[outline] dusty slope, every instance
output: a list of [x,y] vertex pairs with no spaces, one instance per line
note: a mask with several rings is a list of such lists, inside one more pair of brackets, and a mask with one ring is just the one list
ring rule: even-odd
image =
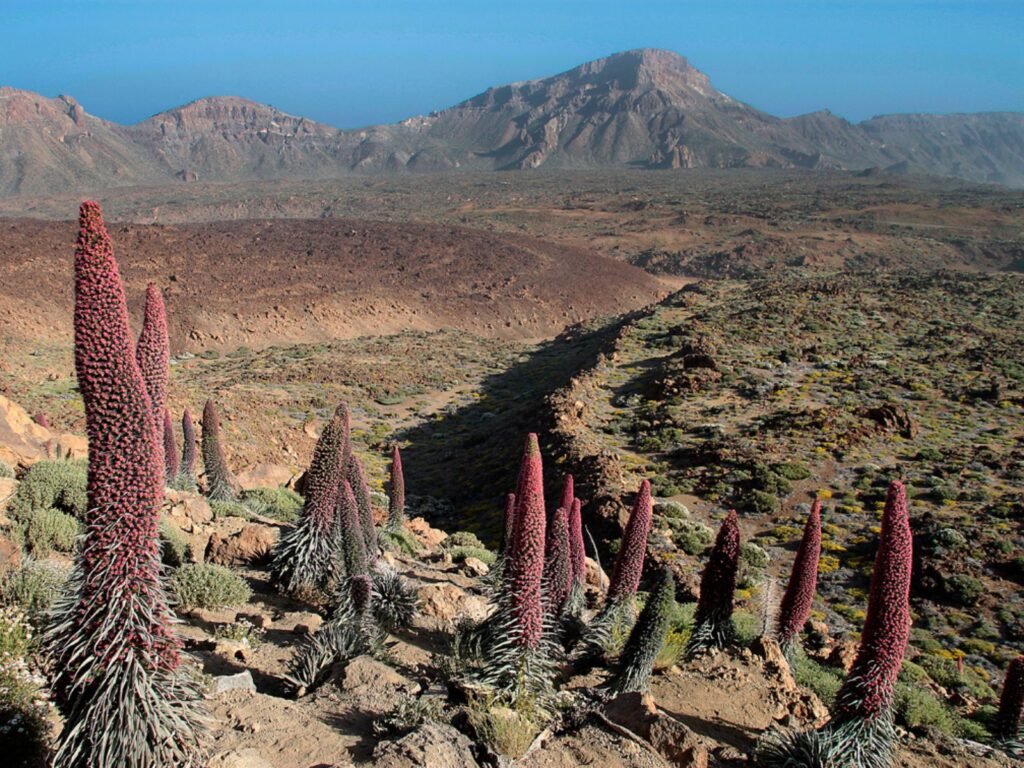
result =
[[[400,331],[456,328],[495,338],[536,338],[553,335],[574,321],[626,311],[647,304],[667,292],[662,282],[639,269],[576,247],[555,246],[525,237],[489,234],[449,226],[371,223],[345,220],[287,221],[278,220],[179,226],[111,225],[131,301],[140,302],[147,279],[167,287],[174,352],[321,340]],[[73,223],[8,220],[0,224],[0,332],[17,338],[70,339],[72,248],[76,231]]]

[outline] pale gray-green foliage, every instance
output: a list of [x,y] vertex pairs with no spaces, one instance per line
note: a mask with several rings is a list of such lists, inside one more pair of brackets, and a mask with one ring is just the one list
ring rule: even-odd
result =
[[0,579],[0,600],[7,606],[16,606],[22,609],[35,624],[40,623],[61,592],[69,576],[69,570],[57,563],[26,558],[18,567],[6,571]]
[[185,610],[193,608],[218,609],[245,604],[251,595],[251,589],[241,577],[225,567],[211,564],[186,564],[177,570],[171,578],[171,587],[178,606]]
[[84,461],[48,461],[39,461],[30,467],[18,485],[13,498],[8,506],[8,513],[16,521],[26,520],[32,512],[51,508],[82,519],[87,507],[87,467]]

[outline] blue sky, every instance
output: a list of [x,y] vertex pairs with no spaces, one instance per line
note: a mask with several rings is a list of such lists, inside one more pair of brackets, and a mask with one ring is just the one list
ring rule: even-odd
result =
[[126,124],[205,95],[239,95],[340,127],[390,122],[456,103],[494,85],[553,74],[613,52],[640,47],[670,48],[688,57],[720,90],[773,114],[787,116],[827,108],[853,121],[890,112],[1024,111],[1024,0],[816,0],[647,0],[566,0],[491,2],[378,0],[205,2],[0,0],[4,43],[0,50],[0,83],[49,95],[74,95],[90,113]]

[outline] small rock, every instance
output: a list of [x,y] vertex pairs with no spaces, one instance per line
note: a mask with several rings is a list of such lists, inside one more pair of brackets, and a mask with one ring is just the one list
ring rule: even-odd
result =
[[247,641],[230,640],[223,639],[215,641],[214,652],[224,658],[246,662],[251,659],[253,652],[251,645]]
[[303,635],[311,635],[320,629],[323,623],[323,618],[317,614],[307,612],[302,614],[300,618],[296,622],[292,631],[296,634]]
[[417,590],[420,601],[420,617],[433,621],[435,630],[447,627],[463,616],[473,620],[481,620],[486,617],[488,609],[486,601],[451,584],[442,583],[440,584],[428,584]]
[[646,738],[652,723],[657,717],[657,706],[651,694],[642,694],[637,691],[616,695],[605,704],[604,713],[608,719]]
[[207,545],[205,557],[207,562],[219,565],[228,566],[258,564],[267,558],[280,536],[280,528],[255,523],[249,523],[236,533],[226,536],[216,531],[212,533]]
[[462,564],[464,572],[471,576],[480,577],[487,575],[490,571],[490,567],[480,559],[471,556],[464,559]]
[[844,640],[836,643],[829,657],[829,663],[848,672],[855,661],[859,646],[857,642],[850,640]]
[[248,613],[240,612],[235,614],[235,622],[245,621],[257,628],[266,629],[272,625],[272,619],[264,613]]
[[260,463],[238,474],[237,479],[240,485],[246,489],[286,487],[293,483],[298,473],[284,466],[271,463]]
[[412,533],[426,548],[433,549],[440,545],[448,536],[446,532],[433,528],[421,517],[417,517],[408,521],[406,525],[408,531]]
[[609,579],[607,575],[592,558],[587,557],[585,560],[585,577],[586,583],[596,586],[604,592],[606,592],[609,586]]
[[256,689],[250,670],[248,670],[232,675],[219,676],[214,679],[212,694],[216,695],[232,691],[243,691],[255,693]]
[[380,744],[374,752],[373,765],[377,768],[419,768],[426,766],[433,768],[478,768],[478,764],[472,756],[473,745],[467,737],[451,726],[434,723],[428,723],[397,741],[390,741]]

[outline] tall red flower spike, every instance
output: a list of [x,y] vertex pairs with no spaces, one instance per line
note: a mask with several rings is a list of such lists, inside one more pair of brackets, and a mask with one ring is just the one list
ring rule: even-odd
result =
[[160,440],[144,378],[135,356],[123,286],[99,204],[87,201],[80,208],[80,226],[75,254],[75,367],[84,405],[89,451],[85,531],[70,589],[47,632],[46,642],[55,674],[54,689],[64,701],[66,718],[53,764],[59,768],[112,768],[116,766],[163,768],[203,765],[196,730],[200,730],[198,690],[176,672],[180,663],[179,644],[171,631],[171,618],[161,582],[158,519],[164,489],[164,467],[158,457]]
[[645,479],[640,485],[620,546],[614,565],[608,596],[609,601],[616,601],[635,594],[641,578],[647,546],[647,541],[653,517],[653,506],[649,481]]
[[517,631],[515,642],[522,647],[532,649],[539,646],[543,632],[543,614],[541,588],[544,565],[546,526],[542,461],[537,435],[531,432],[527,438],[516,496],[516,509],[514,517],[513,553],[508,563],[511,607]]
[[516,504],[516,493],[507,493],[503,519],[503,534],[502,553],[506,558],[510,556],[513,540],[514,525]]
[[196,452],[196,433],[194,423],[188,408],[186,407],[183,412],[182,423],[183,442],[181,464],[181,472],[186,475],[194,477]]
[[585,582],[586,567],[585,562],[585,548],[582,527],[581,500],[573,499],[568,518],[568,527],[570,550],[571,574],[572,584],[582,587]]
[[161,290],[151,281],[147,286],[142,327],[135,352],[137,361],[142,374],[150,401],[155,423],[162,429],[163,414],[166,403],[170,361],[168,330],[164,301]]
[[368,576],[368,556],[359,516],[357,499],[348,480],[343,479],[337,495],[337,532],[341,539],[346,575],[351,579]]
[[207,483],[207,496],[212,499],[234,501],[239,489],[238,483],[228,465],[221,442],[219,414],[212,400],[207,400],[204,408],[202,420],[202,448],[205,476]]
[[574,479],[572,474],[567,474],[564,480],[561,498],[558,507],[565,508],[566,510],[570,510],[575,497],[574,488]]
[[392,459],[390,473],[388,529],[394,531],[404,528],[405,522],[405,497],[404,474],[399,446],[395,444],[392,450]]
[[730,621],[733,610],[735,586],[740,552],[740,535],[736,511],[731,509],[720,527],[712,553],[702,575],[699,600],[695,615],[695,627],[710,622],[719,627]]
[[1024,656],[1018,656],[1010,662],[1004,683],[1000,699],[998,712],[995,723],[995,735],[1001,739],[1016,739],[1020,731],[1022,715],[1024,711]]
[[902,483],[895,481],[890,484],[883,516],[879,547],[872,575],[867,614],[857,657],[836,699],[833,721],[840,723],[856,719],[873,719],[887,712],[891,704],[894,686],[901,668],[909,636],[911,622],[909,601],[912,564],[912,539],[905,489]]
[[544,579],[546,590],[546,604],[549,615],[557,617],[561,614],[569,595],[572,584],[572,573],[568,518],[569,512],[565,507],[558,507],[552,516],[551,525],[547,532],[547,537],[544,568]]
[[371,497],[362,463],[355,454],[350,454],[348,466],[345,476],[352,488],[358,506],[359,524],[363,534],[367,555],[371,562],[376,561],[378,550],[377,537],[372,508]]
[[178,474],[180,469],[179,460],[170,412],[165,408],[162,426],[164,455],[165,477],[166,482],[172,481]]
[[33,417],[33,421],[38,425],[43,427],[50,430],[51,426],[50,423],[45,413],[41,411],[37,411]]
[[793,564],[788,585],[780,605],[778,625],[778,641],[784,648],[790,646],[798,637],[810,614],[816,587],[821,547],[821,500],[815,500],[804,528],[803,536]]

